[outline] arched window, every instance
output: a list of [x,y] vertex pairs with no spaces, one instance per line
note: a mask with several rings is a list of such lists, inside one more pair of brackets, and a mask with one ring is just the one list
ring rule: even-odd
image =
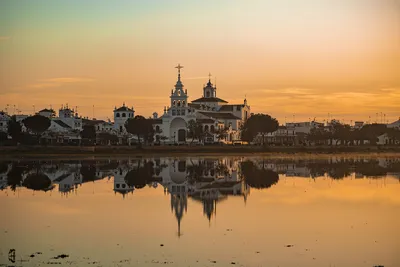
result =
[[206,93],[206,97],[210,97],[210,92],[208,90]]
[[179,100],[177,103],[178,108],[179,107],[181,106],[181,102]]
[[122,188],[126,188],[126,184],[122,184]]
[[207,125],[205,125],[204,130],[207,131],[209,130],[209,126]]
[[214,133],[215,127],[214,129],[214,125],[211,125],[211,129],[210,127],[212,133],[213,131]]
[[116,188],[120,188],[120,184],[116,184]]
[[116,113],[116,117],[120,117],[120,113]]
[[173,104],[173,106],[176,106],[176,101],[174,99]]
[[182,104],[182,106],[185,106],[185,101],[183,99]]
[[159,132],[160,130],[160,128],[157,124],[156,129],[156,131]]
[[122,113],[122,117],[126,117],[126,113]]

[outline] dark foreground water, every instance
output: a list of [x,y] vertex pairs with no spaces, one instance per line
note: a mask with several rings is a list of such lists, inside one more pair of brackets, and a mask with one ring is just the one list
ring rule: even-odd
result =
[[10,161],[0,163],[0,262],[1,266],[177,266],[366,266],[400,266],[400,159],[393,157],[370,158],[339,156],[341,157],[287,158],[234,157],[202,158],[194,157],[131,159]]

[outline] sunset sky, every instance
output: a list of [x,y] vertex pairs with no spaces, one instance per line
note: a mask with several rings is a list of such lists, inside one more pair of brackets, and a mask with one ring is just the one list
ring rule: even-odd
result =
[[185,67],[182,71],[182,79],[192,101],[201,96],[203,84],[207,82],[209,71],[217,81],[217,95],[233,104],[242,103],[246,95],[253,112],[268,113],[281,121],[304,120],[316,117],[320,122],[328,118],[328,112],[332,118],[351,120],[376,120],[376,113],[386,114],[386,120],[395,121],[400,115],[400,0],[262,0],[244,1],[234,0],[204,1],[162,0],[132,1],[33,1],[5,0],[0,2],[0,110],[9,105],[8,111],[13,115],[14,107],[25,114],[33,113],[34,105],[36,110],[52,106],[57,109],[63,104],[78,108],[80,115],[92,117],[94,104],[94,116],[99,119],[112,118],[114,106],[120,106],[123,102],[135,108],[137,114],[148,116],[155,111],[162,113],[163,107],[169,105],[169,95],[178,77],[175,67],[179,62]]

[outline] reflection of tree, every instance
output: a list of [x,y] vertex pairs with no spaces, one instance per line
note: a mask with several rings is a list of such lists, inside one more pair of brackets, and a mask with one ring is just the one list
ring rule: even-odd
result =
[[147,160],[142,161],[140,160],[136,168],[133,169],[128,172],[125,177],[125,181],[129,186],[133,186],[136,188],[142,188],[153,181],[154,170],[153,168],[154,164],[153,161],[145,161]]
[[7,177],[8,184],[13,192],[14,191],[15,191],[17,186],[21,185],[22,180],[22,176],[24,169],[24,168],[20,166],[19,167],[17,162],[14,162],[10,171],[8,172]]
[[324,176],[325,172],[330,178],[335,179],[342,179],[350,175],[352,171],[352,167],[354,166],[354,161],[352,160],[341,159],[337,161],[325,160],[314,161],[307,164],[308,169],[309,168],[311,176],[312,177]]
[[367,162],[362,161],[355,164],[355,171],[367,177],[379,177],[386,176],[387,172],[386,168],[383,167],[379,165],[379,161],[375,160],[371,160]]
[[113,160],[108,162],[100,164],[99,163],[98,169],[102,171],[114,170],[118,168],[119,166],[119,162],[115,160]]
[[261,169],[251,161],[245,161],[241,163],[241,170],[244,177],[246,183],[251,187],[260,189],[263,188],[269,188],[273,185],[277,183],[279,180],[279,174],[271,170],[265,168],[263,163],[263,165]]
[[22,185],[30,189],[38,191],[40,190],[45,191],[51,190],[52,189],[51,184],[52,186],[52,183],[48,176],[42,173],[32,173],[27,176]]
[[84,164],[83,164],[80,170],[80,172],[82,176],[82,182],[86,182],[93,181],[97,180],[96,171],[96,167],[95,163],[91,162],[89,162]]
[[[336,161],[328,160],[321,160],[308,163],[307,166],[309,169],[312,177],[322,176],[326,173],[330,178],[335,179],[342,179],[351,175],[352,172],[355,172],[367,177],[381,177],[386,175],[388,171],[392,171],[390,166],[395,166],[396,162],[389,162],[388,167],[386,168],[380,165],[378,160],[374,159],[364,160],[366,159],[353,160],[355,159],[341,159]],[[399,166],[397,170],[400,170],[400,166]]]
[[10,163],[6,162],[0,162],[0,173],[6,173],[8,169],[8,164]]
[[189,183],[193,184],[195,182],[200,181],[201,177],[203,177],[204,173],[206,169],[206,165],[201,161],[200,160],[197,164],[193,163],[187,166],[187,175],[189,179]]
[[390,172],[400,172],[400,161],[391,161],[393,162],[389,162],[387,167],[387,171]]

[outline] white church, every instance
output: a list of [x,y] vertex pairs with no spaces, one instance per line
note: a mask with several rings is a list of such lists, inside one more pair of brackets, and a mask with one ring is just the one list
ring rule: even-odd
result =
[[179,64],[176,68],[178,69],[178,79],[175,85],[175,88],[171,90],[170,101],[170,106],[164,108],[163,115],[158,118],[156,111],[153,115],[156,132],[162,132],[155,135],[155,140],[160,140],[160,136],[166,136],[166,143],[185,143],[189,141],[187,137],[187,125],[190,120],[194,120],[200,122],[206,133],[205,142],[214,142],[218,140],[214,130],[221,128],[228,128],[226,141],[240,140],[240,127],[250,116],[250,108],[245,98],[243,104],[230,104],[226,101],[217,97],[217,88],[212,84],[210,78],[203,89],[203,95],[199,98],[189,103],[188,98],[189,98],[187,89],[185,89],[181,79],[181,69],[184,67]]

